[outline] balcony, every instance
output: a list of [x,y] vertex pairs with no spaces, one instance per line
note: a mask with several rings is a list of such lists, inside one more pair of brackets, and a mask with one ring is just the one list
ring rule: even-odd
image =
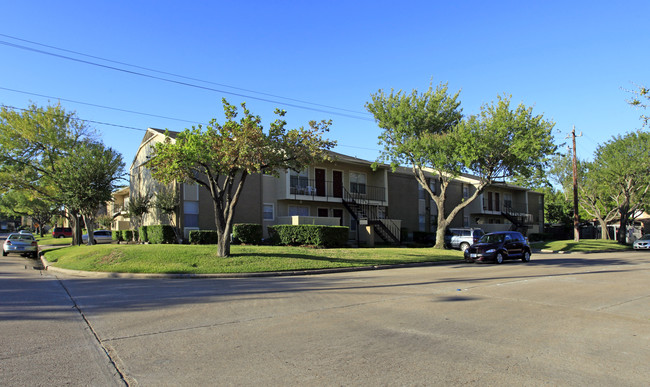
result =
[[[314,179],[310,179],[298,176],[291,176],[289,187],[289,198],[299,200],[330,201],[339,202],[343,199],[344,193],[344,188],[342,182],[338,182]],[[353,183],[350,186],[349,193],[353,195],[358,199],[362,199],[366,201],[372,201],[381,204],[386,202],[386,191],[385,187],[369,186],[365,184]]]

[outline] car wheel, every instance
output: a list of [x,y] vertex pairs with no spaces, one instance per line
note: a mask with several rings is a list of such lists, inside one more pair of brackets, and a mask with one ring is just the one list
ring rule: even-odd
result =
[[9,254],[7,252],[3,250],[2,252],[2,256],[6,256]]
[[460,250],[463,252],[469,248],[469,244],[467,243],[461,243],[460,246]]
[[503,263],[504,257],[502,253],[500,252],[498,252],[495,257],[495,263],[499,264]]
[[58,238],[64,238],[64,235],[59,235]]
[[526,251],[525,250],[522,259],[523,262],[530,262],[531,256],[530,257],[530,252]]

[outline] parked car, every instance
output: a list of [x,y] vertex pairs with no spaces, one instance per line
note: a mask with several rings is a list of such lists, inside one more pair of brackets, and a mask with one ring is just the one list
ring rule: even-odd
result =
[[635,249],[650,249],[650,234],[645,234],[640,238],[635,241],[634,240],[633,247]]
[[[111,243],[112,241],[112,234],[110,230],[97,230],[93,231],[93,244],[102,243]],[[83,243],[87,243],[88,239],[88,235],[84,234],[83,236],[82,234],[82,239]]]
[[486,262],[491,261],[499,264],[508,259],[520,259],[524,262],[529,262],[531,258],[531,249],[526,239],[521,233],[513,231],[506,231],[502,232],[496,232],[483,235],[479,241],[468,248],[464,253],[465,260],[469,262]]
[[483,230],[479,228],[447,228],[445,236],[445,243],[448,248],[452,248],[459,249],[464,252],[467,248],[473,244],[477,243],[484,234]]
[[2,255],[6,256],[10,253],[15,253],[20,254],[24,256],[30,256],[35,259],[38,255],[38,244],[33,235],[24,233],[11,233],[7,238],[3,244]]
[[52,237],[57,238],[71,237],[73,236],[73,232],[71,228],[67,227],[54,227],[52,231]]
[[26,229],[24,229],[19,231],[19,234],[28,235],[32,235],[32,232]]

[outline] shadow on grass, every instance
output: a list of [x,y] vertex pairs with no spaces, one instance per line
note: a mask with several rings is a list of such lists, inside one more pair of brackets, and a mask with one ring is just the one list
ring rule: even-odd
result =
[[405,254],[401,253],[399,259],[383,258],[359,258],[349,259],[338,257],[331,257],[307,254],[285,253],[263,253],[247,254],[242,253],[238,254],[231,254],[230,258],[252,258],[256,257],[271,258],[280,258],[304,260],[328,262],[332,263],[343,264],[350,266],[373,266],[418,263],[428,263],[444,261],[461,261],[464,259],[460,256],[456,257],[452,256],[438,256],[434,254],[430,256],[426,256],[415,254]]

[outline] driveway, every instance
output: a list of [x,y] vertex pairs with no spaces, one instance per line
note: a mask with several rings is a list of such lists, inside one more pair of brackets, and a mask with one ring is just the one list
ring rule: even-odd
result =
[[[615,253],[558,255],[535,254],[531,263],[507,262],[502,265],[460,264],[307,276],[233,279],[92,279],[56,276],[20,266],[21,258],[3,264],[0,277],[1,294],[28,293],[30,302],[21,307],[0,298],[0,332],[12,323],[15,340],[0,349],[0,385],[34,384],[30,372],[43,361],[59,379],[63,373],[35,352],[61,344],[80,352],[79,368],[91,367],[86,374],[104,375],[100,383],[87,380],[88,375],[74,374],[66,381],[72,384],[211,385],[587,385],[647,386],[650,368],[650,252]],[[71,357],[53,351],[47,358],[55,358],[62,367],[73,367]],[[22,335],[18,326],[40,326],[42,331]],[[69,335],[62,336],[58,326],[68,326]],[[29,346],[36,334],[42,345]],[[46,292],[54,296],[47,301],[41,298]]]

